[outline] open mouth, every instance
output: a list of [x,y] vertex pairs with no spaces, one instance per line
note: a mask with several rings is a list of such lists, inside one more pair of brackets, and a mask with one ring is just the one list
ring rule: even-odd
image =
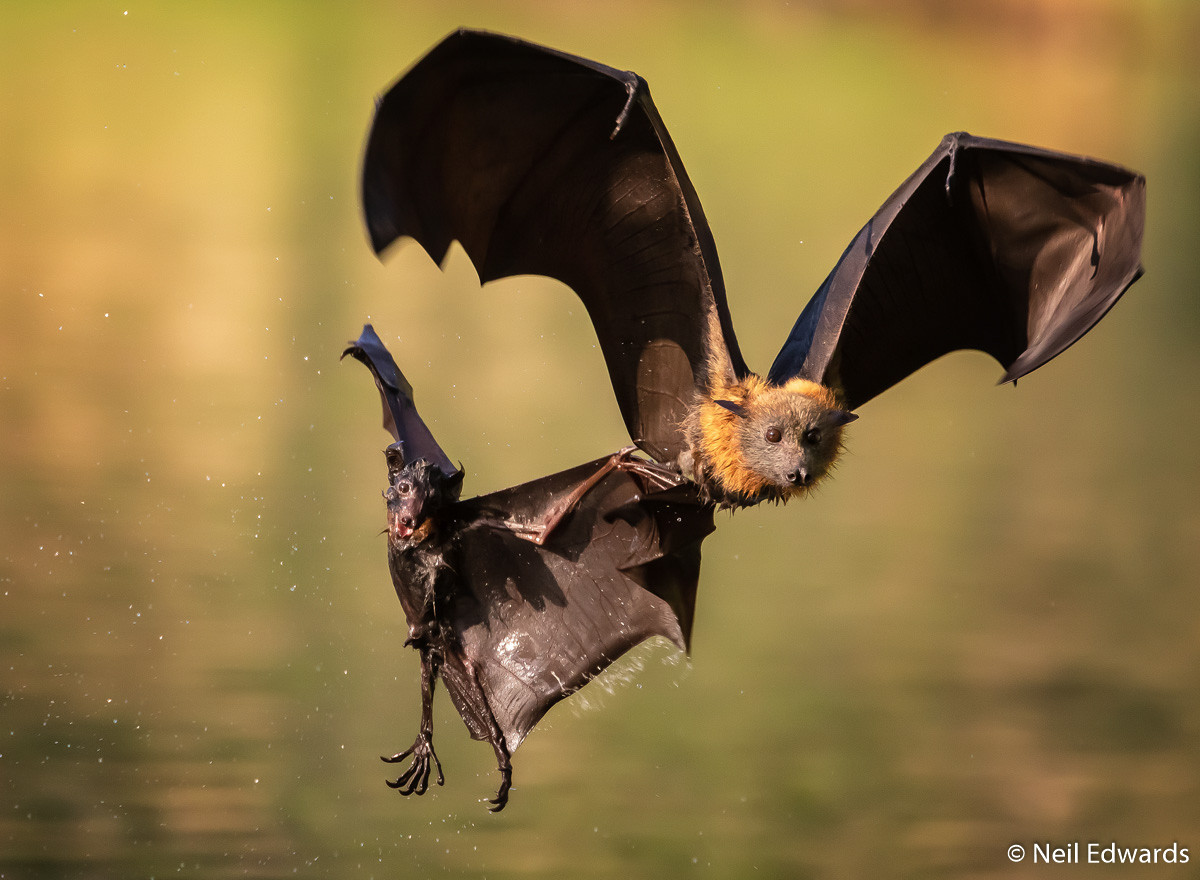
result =
[[416,525],[410,518],[397,516],[389,517],[389,528],[391,535],[394,539],[406,539],[411,537],[417,530]]

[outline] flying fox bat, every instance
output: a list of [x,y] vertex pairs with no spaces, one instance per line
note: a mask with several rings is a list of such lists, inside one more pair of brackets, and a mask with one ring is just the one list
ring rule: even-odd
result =
[[378,254],[400,236],[411,236],[441,263],[452,240],[460,241],[484,281],[515,274],[541,274],[564,281],[581,298],[593,322],[621,411],[633,442],[653,460],[696,481],[705,497],[732,508],[802,495],[829,471],[841,448],[843,428],[861,405],[929,362],[955,349],[980,349],[998,359],[1012,382],[1044,364],[1086,334],[1139,276],[1146,187],[1142,175],[1100,161],[959,133],[948,135],[857,234],[797,320],[765,378],[747,369],[734,335],[712,232],[644,80],[637,75],[505,36],[461,29],[444,39],[390,88],[378,104],[363,160],[362,199],[371,243]]
[[419,732],[411,747],[383,761],[412,763],[389,785],[406,795],[425,793],[433,768],[439,786],[445,779],[433,746],[432,703],[435,683],[440,676],[472,737],[492,744],[502,781],[491,806],[495,812],[505,807],[512,778],[511,754],[550,707],[577,690],[633,646],[656,634],[688,650],[699,571],[701,542],[713,529],[713,507],[700,501],[693,485],[623,452],[488,495],[460,500],[464,471],[454,467],[416,411],[410,386],[369,323],[344,352],[363,362],[374,376],[383,404],[384,426],[396,441],[387,447],[387,545],[390,572],[409,627],[407,641],[420,656],[422,704]]

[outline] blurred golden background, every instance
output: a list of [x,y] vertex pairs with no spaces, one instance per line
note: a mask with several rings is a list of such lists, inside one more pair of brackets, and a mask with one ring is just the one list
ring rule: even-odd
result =
[[[0,877],[612,877],[1017,877],[1074,871],[1008,861],[1008,844],[1073,840],[1191,848],[1191,865],[1119,876],[1200,876],[1200,463],[1200,299],[1200,9],[1185,0],[851,0],[605,3],[143,4],[120,2],[3,5],[0,92],[0,666]],[[1150,179],[1144,278],[1084,342],[1014,389],[992,387],[1001,370],[982,354],[952,354],[864,408],[838,475],[809,502],[722,515],[706,550],[691,660],[651,645],[552,713],[516,754],[512,803],[495,817],[479,802],[496,788],[491,749],[468,739],[448,700],[439,698],[437,736],[448,785],[419,800],[396,797],[376,756],[408,746],[418,721],[417,666],[387,574],[382,537],[383,430],[367,373],[336,358],[368,319],[392,348],[441,444],[467,467],[469,492],[485,492],[610,452],[627,442],[586,314],[560,285],[522,277],[479,288],[469,260],[455,247],[443,272],[410,242],[375,260],[360,225],[356,178],[374,97],[444,34],[461,24],[504,31],[643,74],[714,227],[742,352],[761,371],[853,233],[950,130],[1080,152],[1137,168]]]

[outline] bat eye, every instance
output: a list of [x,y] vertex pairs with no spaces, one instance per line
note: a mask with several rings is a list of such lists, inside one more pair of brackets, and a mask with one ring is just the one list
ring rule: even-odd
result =
[[821,441],[821,433],[819,429],[815,428],[812,428],[805,431],[802,436],[802,439],[805,444],[814,446],[819,444]]
[[403,496],[411,495],[412,491],[412,484],[406,481],[402,481],[396,487],[399,494]]
[[771,443],[779,443],[782,438],[782,432],[777,426],[771,426],[767,428],[764,436],[767,441]]

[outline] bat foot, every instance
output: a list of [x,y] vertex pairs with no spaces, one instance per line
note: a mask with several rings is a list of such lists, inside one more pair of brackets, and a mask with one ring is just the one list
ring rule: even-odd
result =
[[502,778],[501,784],[495,797],[488,801],[489,805],[489,811],[497,813],[504,809],[507,803],[512,780],[512,771],[511,766],[503,766],[499,768]]
[[641,477],[655,489],[663,489],[677,486],[684,481],[679,471],[675,468],[636,455],[640,450],[636,445],[629,445],[613,454],[611,461],[615,468]]
[[424,794],[428,788],[431,771],[435,766],[437,771],[436,784],[440,786],[444,785],[444,776],[440,762],[433,748],[431,736],[421,732],[410,748],[400,753],[390,756],[381,756],[381,760],[387,763],[398,763],[411,756],[413,763],[395,780],[385,780],[386,784],[405,796],[413,794],[420,795]]

